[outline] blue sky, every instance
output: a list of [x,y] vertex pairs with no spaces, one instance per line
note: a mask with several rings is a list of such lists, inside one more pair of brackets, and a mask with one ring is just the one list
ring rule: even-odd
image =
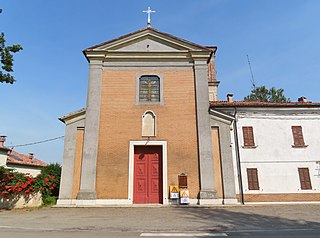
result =
[[[147,15],[141,12],[149,6],[157,12],[152,15],[152,26],[157,29],[202,45],[215,45],[219,47],[216,56],[217,79],[221,81],[219,89],[219,99],[224,101],[226,93],[234,93],[236,100],[242,100],[251,90],[251,78],[246,56],[249,55],[256,83],[270,87],[284,88],[286,96],[295,102],[299,96],[305,96],[312,101],[319,101],[320,76],[320,0],[270,0],[266,1],[244,0],[122,0],[115,1],[87,0],[68,1],[62,0],[49,1],[37,0],[0,0],[0,8],[4,9],[0,16],[0,31],[5,33],[8,44],[20,43],[25,49],[15,55],[14,74],[17,82],[12,85],[0,84],[1,107],[2,111],[0,118],[0,134],[8,136],[6,145],[15,145],[44,140],[64,135],[65,125],[56,119],[62,115],[84,107],[86,102],[88,70],[87,62],[82,53],[83,49],[137,30],[146,27]],[[47,162],[61,162],[63,154],[63,138],[55,141],[31,146],[16,148],[17,151],[24,153],[33,152],[40,159]]]

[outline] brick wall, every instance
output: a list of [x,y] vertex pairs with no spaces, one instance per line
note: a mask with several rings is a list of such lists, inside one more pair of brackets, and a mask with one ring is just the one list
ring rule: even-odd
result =
[[80,188],[81,171],[82,161],[83,148],[84,134],[84,128],[79,128],[77,129],[76,140],[75,156],[74,165],[73,181],[72,194],[72,199],[76,199],[78,193]]
[[[194,74],[192,70],[182,70],[176,71],[172,70],[162,71],[120,71],[105,70],[103,74],[101,104],[100,121],[99,142],[97,166],[97,177],[96,190],[98,199],[127,199],[128,195],[128,175],[129,153],[129,140],[146,140],[141,136],[142,116],[146,110],[152,110],[156,115],[156,120],[157,136],[150,140],[165,140],[168,144],[168,185],[178,184],[178,174],[184,172],[188,174],[188,182],[191,198],[196,198],[199,191],[199,178],[198,157],[194,81]],[[164,81],[164,105],[136,105],[136,77],[140,74],[161,74]]]

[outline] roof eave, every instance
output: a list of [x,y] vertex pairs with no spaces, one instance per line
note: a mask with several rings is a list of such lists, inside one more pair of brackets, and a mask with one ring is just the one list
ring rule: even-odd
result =
[[0,147],[0,150],[5,151],[11,151],[11,149],[7,147]]
[[45,167],[48,165],[43,165],[29,164],[21,163],[19,162],[7,161],[7,164],[17,165],[29,167],[38,167],[40,168]]
[[216,102],[210,102],[210,108],[224,107],[225,108],[232,108],[236,107],[241,108],[282,108],[280,107],[289,108],[310,108],[308,107],[314,108],[319,107],[320,109],[320,103],[313,103],[309,102],[305,103],[266,103],[259,104],[258,101],[255,105],[255,103],[243,103],[243,104],[240,102],[220,102],[222,103]]
[[67,124],[67,122],[73,119],[81,116],[85,116],[86,111],[85,108],[82,108],[82,109],[69,113],[58,118],[60,121],[66,124]]

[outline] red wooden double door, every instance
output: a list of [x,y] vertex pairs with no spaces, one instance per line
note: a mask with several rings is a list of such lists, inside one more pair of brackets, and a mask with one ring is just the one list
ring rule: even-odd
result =
[[134,191],[133,202],[137,204],[146,203],[163,203],[162,173],[162,146],[135,146],[134,151]]

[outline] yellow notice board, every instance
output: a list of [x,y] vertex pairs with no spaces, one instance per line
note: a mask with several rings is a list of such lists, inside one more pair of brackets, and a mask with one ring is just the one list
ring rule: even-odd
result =
[[181,189],[180,192],[180,203],[183,204],[189,204],[189,190],[187,189]]
[[179,197],[179,187],[175,185],[174,186],[170,186],[170,199],[178,199]]

